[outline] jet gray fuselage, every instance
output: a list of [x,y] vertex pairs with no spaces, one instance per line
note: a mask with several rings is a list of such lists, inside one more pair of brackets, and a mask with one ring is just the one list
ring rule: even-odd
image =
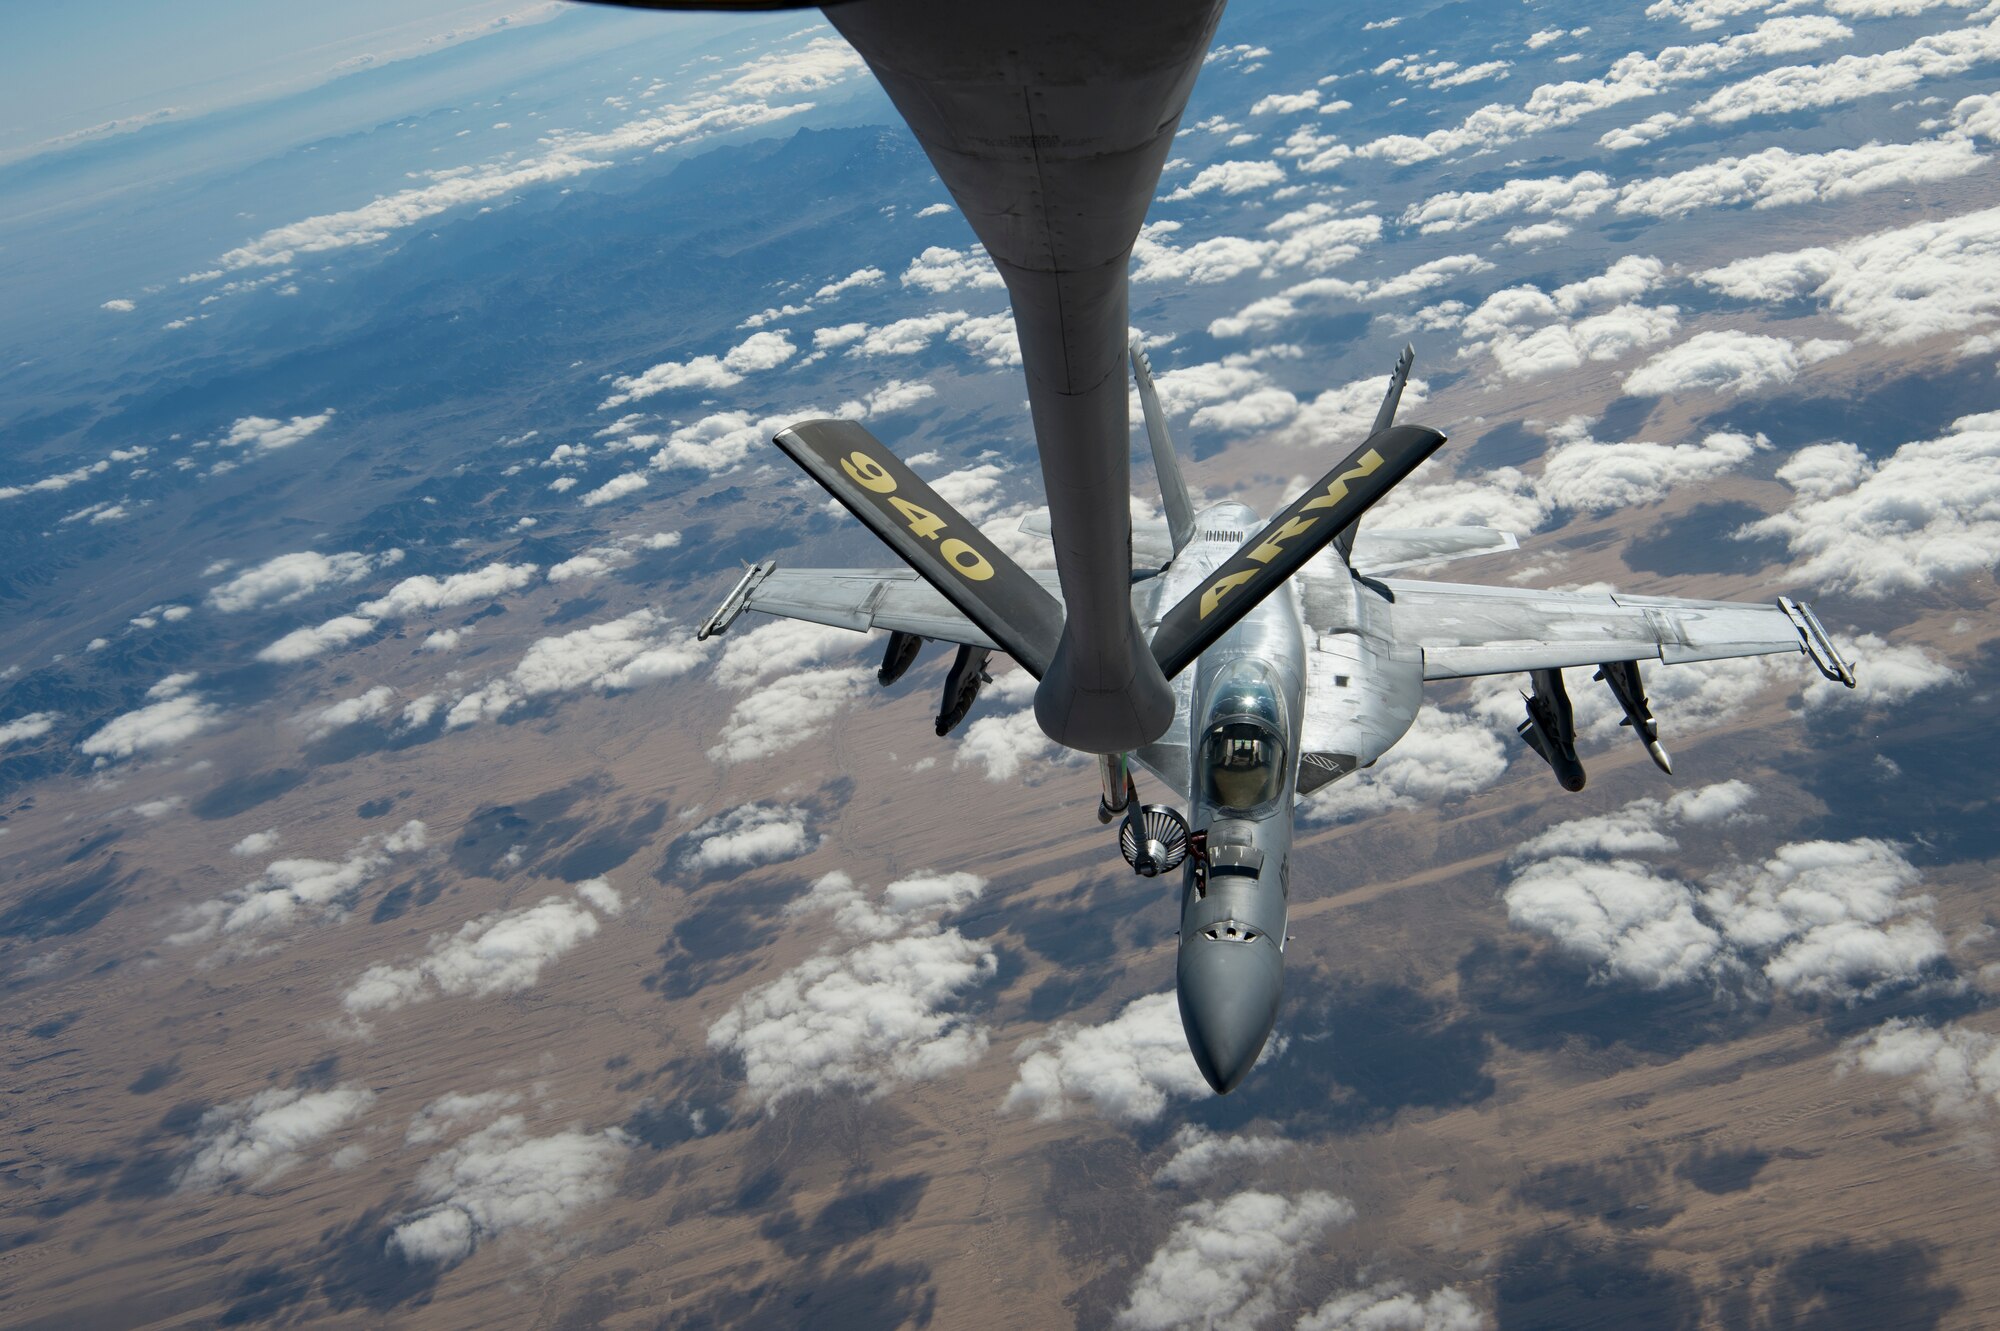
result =
[[[1177,696],[1177,714],[1169,737],[1186,748],[1188,823],[1206,849],[1183,862],[1176,995],[1195,1063],[1216,1091],[1226,1094],[1247,1076],[1272,1031],[1280,1001],[1288,914],[1293,820],[1309,682],[1337,666],[1313,705],[1342,708],[1344,722],[1332,729],[1352,765],[1367,765],[1402,737],[1414,720],[1422,691],[1422,661],[1395,659],[1385,618],[1371,614],[1381,597],[1354,579],[1353,630],[1322,643],[1303,626],[1298,582],[1267,598],[1203,653]],[[1226,500],[1200,512],[1195,537],[1160,576],[1139,585],[1135,599],[1142,620],[1150,628],[1263,524],[1248,504]],[[1267,729],[1278,746],[1269,773],[1257,766],[1257,733]],[[1244,752],[1244,766],[1231,768],[1232,751]]]

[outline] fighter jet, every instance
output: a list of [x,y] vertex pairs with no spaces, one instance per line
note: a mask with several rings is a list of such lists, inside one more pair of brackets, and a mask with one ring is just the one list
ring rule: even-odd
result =
[[[1295,807],[1299,799],[1378,761],[1414,724],[1426,681],[1521,673],[1529,684],[1519,736],[1572,792],[1586,783],[1562,669],[1593,664],[1656,765],[1672,773],[1642,680],[1640,662],[1678,663],[1801,651],[1829,678],[1853,688],[1853,672],[1808,606],[1781,597],[1774,605],[1457,584],[1388,576],[1404,568],[1517,548],[1513,535],[1485,528],[1361,529],[1361,514],[1445,443],[1438,431],[1394,421],[1415,352],[1405,347],[1368,438],[1270,521],[1233,498],[1194,509],[1141,346],[1129,349],[1161,492],[1165,520],[1132,528],[1131,576],[1117,611],[1137,624],[1142,648],[1170,686],[1174,715],[1164,734],[1129,751],[1099,756],[1101,823],[1120,818],[1119,849],[1139,875],[1181,874],[1177,993],[1190,1053],[1219,1095],[1242,1083],[1267,1041],[1280,1007]],[[750,567],[698,632],[703,639],[726,631],[744,610],[889,635],[879,678],[887,686],[909,669],[927,640],[956,644],[935,728],[943,736],[965,719],[999,651],[1045,682],[1082,609],[1065,603],[1063,577],[1025,571],[869,433],[853,422],[814,419],[781,431],[774,442],[878,536],[902,560],[902,568],[831,570]],[[1134,763],[1182,795],[1181,806],[1139,803]]]

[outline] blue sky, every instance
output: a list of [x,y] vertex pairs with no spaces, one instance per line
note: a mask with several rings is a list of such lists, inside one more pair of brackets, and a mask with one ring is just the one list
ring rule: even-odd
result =
[[535,22],[566,13],[597,13],[549,0],[343,0],[339,5],[293,5],[261,0],[88,0],[68,5],[8,5],[0,30],[0,160],[114,120],[148,116],[170,106],[191,114],[308,87],[365,63],[413,55],[491,32],[496,26]]

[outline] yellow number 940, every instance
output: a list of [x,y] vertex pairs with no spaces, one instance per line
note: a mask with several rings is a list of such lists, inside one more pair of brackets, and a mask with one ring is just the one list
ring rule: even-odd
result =
[[[877,460],[861,450],[855,450],[841,462],[842,469],[849,478],[873,493],[894,496],[888,501],[902,517],[909,530],[920,539],[937,541],[947,526],[946,521],[923,507],[894,494],[898,487],[896,479]],[[982,553],[959,537],[947,537],[939,544],[939,554],[952,569],[967,580],[984,581],[994,577],[994,566]]]

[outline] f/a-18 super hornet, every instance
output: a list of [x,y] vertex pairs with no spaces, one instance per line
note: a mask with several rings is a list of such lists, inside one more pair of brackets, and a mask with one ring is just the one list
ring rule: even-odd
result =
[[[1295,801],[1380,759],[1413,725],[1426,681],[1525,673],[1530,685],[1520,735],[1572,792],[1585,784],[1563,669],[1594,664],[1656,765],[1671,772],[1642,680],[1640,662],[1678,663],[1801,651],[1828,677],[1853,687],[1853,673],[1808,607],[1784,598],[1771,605],[1455,584],[1388,576],[1403,568],[1515,548],[1512,534],[1470,526],[1404,531],[1359,528],[1361,514],[1445,442],[1436,430],[1393,422],[1414,353],[1405,347],[1369,437],[1272,519],[1262,522],[1251,506],[1233,499],[1193,508],[1141,347],[1130,352],[1162,495],[1164,521],[1132,527],[1132,571],[1121,607],[1172,693],[1173,717],[1164,734],[1127,752],[1099,756],[1101,822],[1120,817],[1120,850],[1138,874],[1182,873],[1176,992],[1194,1061],[1218,1094],[1238,1086],[1262,1050],[1279,1011]],[[1081,610],[1064,602],[1065,579],[1025,571],[857,423],[815,419],[782,430],[774,442],[889,546],[905,567],[852,570],[789,569],[764,561],[747,570],[699,634],[723,633],[744,610],[889,635],[879,679],[889,685],[908,670],[927,640],[957,644],[935,728],[943,736],[967,715],[997,651],[1045,681]],[[1133,762],[1184,794],[1184,809],[1138,801]]]

